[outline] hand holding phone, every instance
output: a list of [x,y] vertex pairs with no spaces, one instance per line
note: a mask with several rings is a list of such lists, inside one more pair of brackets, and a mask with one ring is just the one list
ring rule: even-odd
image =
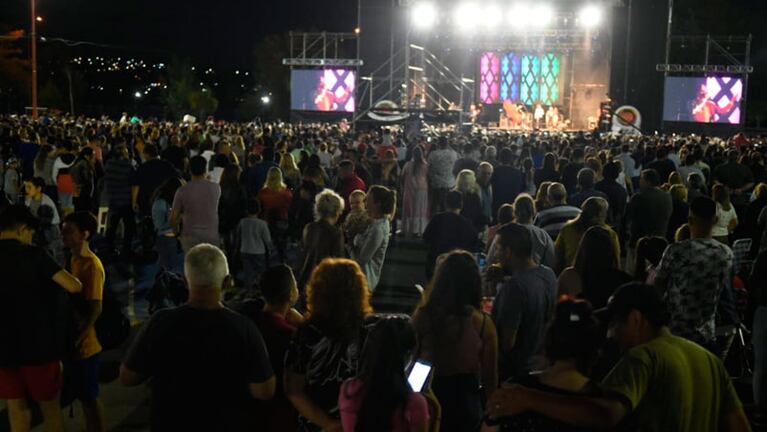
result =
[[421,360],[417,360],[412,367],[408,377],[408,382],[414,392],[421,392],[425,387],[432,370],[432,365]]

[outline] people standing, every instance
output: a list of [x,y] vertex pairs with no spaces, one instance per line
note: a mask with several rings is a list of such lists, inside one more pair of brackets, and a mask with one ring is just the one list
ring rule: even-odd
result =
[[122,249],[122,256],[129,257],[132,250],[132,242],[136,227],[135,220],[135,215],[132,204],[132,188],[136,185],[135,170],[126,146],[121,144],[113,150],[111,157],[106,163],[104,171],[104,181],[109,198],[108,219],[106,235],[107,242],[111,248],[115,249],[115,237],[119,223],[122,221],[124,230]]
[[195,156],[190,161],[191,181],[179,188],[176,192],[173,202],[170,221],[185,253],[198,244],[207,243],[215,245],[220,244],[219,235],[218,204],[221,194],[221,190],[219,185],[206,179],[207,162],[203,156]]
[[449,190],[455,186],[455,177],[452,171],[458,158],[457,152],[450,148],[447,137],[440,137],[437,143],[436,148],[432,150],[428,157],[429,198],[431,199],[431,214],[435,214],[444,210],[444,199]]
[[[658,187],[663,183],[656,170],[647,169],[642,172],[640,179],[640,191],[630,199],[626,212],[629,233],[629,239],[627,255],[629,266],[634,260],[635,249],[637,241],[642,237],[653,236],[666,237],[668,225],[673,209],[672,197]],[[626,270],[632,275],[634,269],[630,268]]]
[[429,186],[428,177],[429,167],[424,156],[422,147],[418,146],[413,150],[412,159],[406,163],[402,171],[403,191],[403,215],[402,213],[403,225],[402,230],[405,235],[410,235],[421,236],[425,230],[429,220]]
[[341,197],[331,190],[327,189],[317,195],[315,203],[315,214],[316,220],[305,227],[303,233],[303,252],[304,258],[299,277],[299,288],[303,289],[308,281],[314,268],[325,258],[343,258],[346,254],[343,231],[336,225],[344,209],[344,203]]
[[355,238],[351,256],[360,266],[364,271],[367,277],[369,289],[374,292],[378,285],[388,246],[390,234],[390,222],[396,209],[396,192],[382,186],[376,185],[369,190],[366,199],[366,205],[369,216],[372,220],[371,224],[366,231]]
[[522,171],[512,165],[514,156],[510,148],[504,148],[500,151],[499,158],[499,165],[495,167],[491,180],[491,184],[493,189],[493,214],[497,214],[498,208],[505,203],[512,203],[523,190],[523,176]]

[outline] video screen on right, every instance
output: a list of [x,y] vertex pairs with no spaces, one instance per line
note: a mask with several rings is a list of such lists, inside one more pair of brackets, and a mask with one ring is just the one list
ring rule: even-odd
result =
[[702,77],[690,77],[670,76],[665,78],[665,86],[663,120],[673,122],[713,123],[739,125],[741,121],[741,104],[743,89],[743,79],[727,75],[710,75]]

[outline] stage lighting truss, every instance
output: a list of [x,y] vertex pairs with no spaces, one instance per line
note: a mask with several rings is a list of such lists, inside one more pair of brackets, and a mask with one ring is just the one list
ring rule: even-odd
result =
[[415,31],[430,30],[447,21],[460,33],[467,35],[504,32],[529,34],[552,28],[565,29],[593,30],[601,25],[605,17],[605,8],[612,2],[587,3],[582,6],[559,11],[546,1],[520,0],[511,3],[489,2],[474,0],[457,4],[454,8],[447,10],[438,8],[435,0],[418,0],[410,6],[410,20]]
[[751,74],[754,70],[753,66],[748,65],[711,65],[689,64],[656,64],[656,72],[681,73],[721,73],[744,74]]

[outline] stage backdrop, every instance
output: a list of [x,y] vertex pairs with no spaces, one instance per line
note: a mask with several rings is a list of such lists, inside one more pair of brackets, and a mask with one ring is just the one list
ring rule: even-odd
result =
[[480,74],[479,87],[479,102],[486,104],[494,104],[508,101],[530,105],[540,102],[547,106],[560,104],[562,92],[561,84],[562,62],[559,54],[551,53],[537,54],[509,52],[495,52],[489,51],[481,54],[479,69]]

